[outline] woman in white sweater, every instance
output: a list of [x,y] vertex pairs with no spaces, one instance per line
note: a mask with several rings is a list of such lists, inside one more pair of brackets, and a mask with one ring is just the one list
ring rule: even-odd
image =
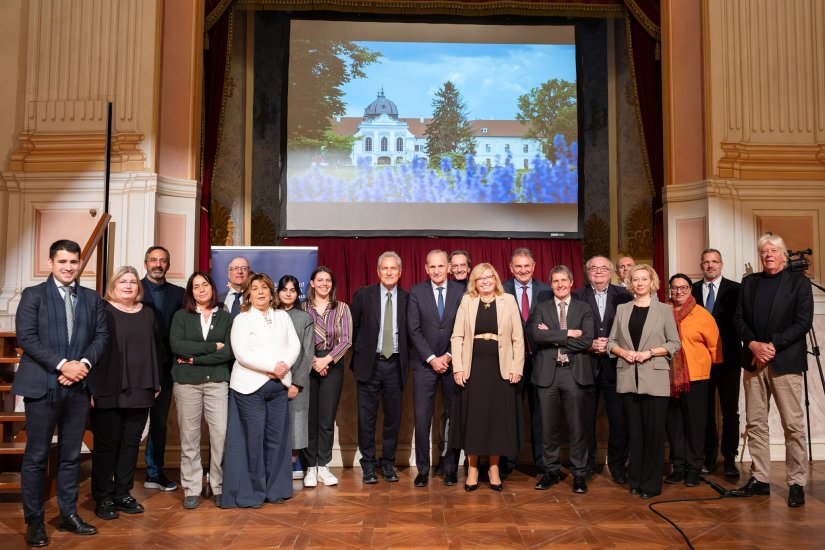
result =
[[231,333],[231,345],[236,358],[231,375],[227,435],[224,455],[223,508],[247,507],[260,508],[265,502],[278,503],[292,496],[291,451],[288,405],[288,389],[291,383],[291,367],[300,354],[301,345],[291,320],[285,311],[276,309],[277,297],[272,280],[262,272],[250,276],[243,294],[242,313],[235,318]]

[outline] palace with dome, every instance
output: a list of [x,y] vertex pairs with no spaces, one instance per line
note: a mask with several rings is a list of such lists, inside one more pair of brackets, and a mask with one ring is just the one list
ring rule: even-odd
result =
[[[432,118],[401,118],[396,104],[385,96],[382,88],[375,100],[366,107],[363,117],[337,117],[333,122],[332,129],[336,134],[356,137],[350,157],[352,164],[356,164],[359,159],[369,159],[371,165],[395,165],[410,161],[415,157],[429,158],[427,150],[426,128]],[[469,120],[475,138],[476,162],[490,166],[503,163],[509,152],[516,168],[528,168],[536,154],[541,154],[541,141],[524,137],[528,127],[519,120]]]

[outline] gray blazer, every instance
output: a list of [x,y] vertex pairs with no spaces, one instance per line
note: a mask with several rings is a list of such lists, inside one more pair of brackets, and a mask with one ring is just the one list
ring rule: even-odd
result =
[[[668,357],[658,356],[647,362],[631,364],[619,357],[617,364],[617,393],[634,393],[665,397],[670,397],[670,358],[681,348],[681,344],[671,305],[660,303],[655,295],[651,299],[650,308],[643,328],[638,351],[661,347],[667,349]],[[629,321],[634,305],[633,301],[617,306],[615,319],[610,334],[607,348],[611,357],[617,357],[609,351],[617,346],[627,350],[634,349],[628,326]],[[637,372],[638,370],[638,388],[636,382]]]
[[314,350],[315,346],[313,321],[309,314],[298,307],[294,307],[286,311],[292,321],[301,344],[301,352],[298,358],[291,368],[292,376],[292,384],[303,388],[296,397],[289,402],[289,410],[291,429],[292,449],[305,449],[308,445],[308,417],[310,394],[310,374],[314,357]]

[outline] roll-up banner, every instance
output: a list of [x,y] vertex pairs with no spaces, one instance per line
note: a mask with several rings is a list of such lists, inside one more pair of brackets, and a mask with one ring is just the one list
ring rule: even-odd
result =
[[311,273],[317,266],[318,248],[312,247],[221,246],[214,246],[212,250],[212,276],[219,293],[224,293],[228,287],[228,277],[227,268],[232,259],[239,257],[247,258],[251,271],[266,273],[276,285],[281,277],[288,274],[296,277],[300,284],[300,300],[304,302],[309,284]]

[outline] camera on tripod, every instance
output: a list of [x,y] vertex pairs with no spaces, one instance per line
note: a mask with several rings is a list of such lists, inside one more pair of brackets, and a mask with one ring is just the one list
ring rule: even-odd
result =
[[788,259],[787,268],[792,272],[802,273],[808,270],[810,263],[807,257],[813,254],[811,248],[808,248],[800,251],[788,251]]

